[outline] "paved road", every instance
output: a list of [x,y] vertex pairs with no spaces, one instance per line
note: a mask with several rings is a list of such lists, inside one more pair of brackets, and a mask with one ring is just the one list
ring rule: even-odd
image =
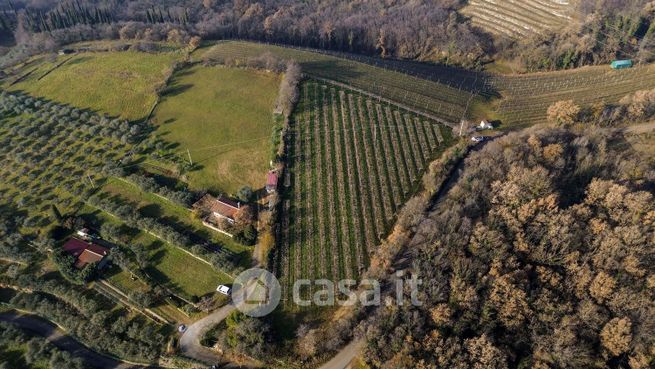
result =
[[61,350],[69,352],[72,356],[81,358],[83,360],[85,367],[101,369],[131,369],[144,368],[141,366],[129,364],[100,354],[88,348],[79,342],[67,335],[49,322],[40,318],[35,315],[21,314],[14,311],[0,313],[0,321],[10,323],[31,334],[41,336]]
[[206,317],[197,321],[190,325],[180,338],[180,349],[182,354],[193,359],[212,365],[226,361],[217,352],[201,345],[200,340],[208,330],[217,325],[229,315],[229,314],[237,308],[231,303],[215,311]]
[[352,361],[359,353],[364,343],[363,339],[358,341],[354,341],[344,347],[329,361],[320,367],[318,369],[344,369],[349,368]]

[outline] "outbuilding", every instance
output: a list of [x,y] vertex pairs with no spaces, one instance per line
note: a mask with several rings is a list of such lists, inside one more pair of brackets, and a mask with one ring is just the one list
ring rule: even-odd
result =
[[633,61],[628,59],[624,60],[616,60],[611,63],[611,68],[614,69],[625,69],[633,67]]
[[278,181],[278,176],[276,170],[272,170],[268,172],[266,186],[266,190],[268,194],[273,193],[277,191]]

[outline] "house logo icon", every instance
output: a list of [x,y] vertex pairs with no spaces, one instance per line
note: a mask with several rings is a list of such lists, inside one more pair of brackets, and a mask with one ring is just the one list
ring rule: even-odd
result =
[[253,317],[262,317],[272,312],[278,306],[281,296],[281,287],[276,277],[268,271],[258,268],[252,268],[243,272],[234,280],[232,294],[231,294],[233,302],[237,309],[246,315]]

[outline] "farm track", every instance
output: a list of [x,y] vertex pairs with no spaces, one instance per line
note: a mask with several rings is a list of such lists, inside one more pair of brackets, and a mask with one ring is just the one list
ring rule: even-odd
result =
[[[441,148],[449,143],[450,137],[440,142],[436,137],[428,138],[425,129],[428,125],[443,126],[395,106],[382,106],[375,101],[352,90],[347,90],[315,80],[308,80],[301,85],[301,99],[290,127],[289,170],[294,177],[290,188],[283,193],[283,201],[291,204],[283,207],[283,224],[289,223],[291,237],[282,231],[276,262],[284,267],[276,269],[285,287],[286,302],[295,281],[302,278],[322,278],[335,281],[345,278],[356,279],[369,262],[369,255],[385,236],[398,208],[413,190],[425,167],[428,158],[433,158]],[[397,169],[402,169],[407,175],[406,183],[400,184]],[[308,297],[312,290],[301,290],[302,297]],[[397,163],[394,157],[408,157]]]

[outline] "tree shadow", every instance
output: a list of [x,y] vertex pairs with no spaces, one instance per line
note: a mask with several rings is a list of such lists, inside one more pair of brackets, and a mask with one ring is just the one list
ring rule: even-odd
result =
[[186,91],[190,89],[195,85],[192,84],[185,84],[181,85],[173,85],[167,88],[163,91],[162,96],[164,98],[173,97],[181,94]]

